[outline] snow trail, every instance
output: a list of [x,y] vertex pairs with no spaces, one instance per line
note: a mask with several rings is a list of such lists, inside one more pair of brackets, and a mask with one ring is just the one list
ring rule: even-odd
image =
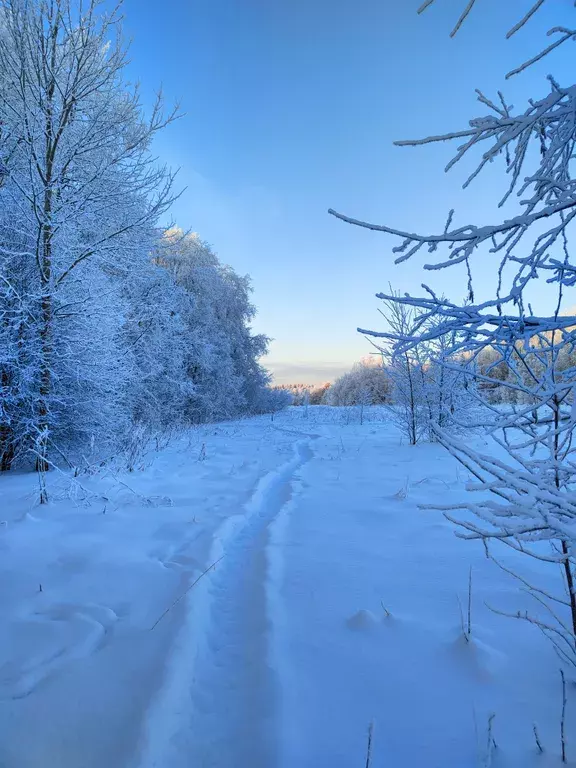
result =
[[260,479],[242,514],[227,519],[216,536],[210,557],[212,563],[222,558],[216,567],[190,594],[190,608],[179,646],[170,661],[169,680],[152,709],[146,754],[139,764],[144,768],[160,764],[168,768],[193,765],[223,768],[244,765],[254,768],[268,768],[276,762],[275,751],[278,747],[276,716],[276,682],[270,668],[268,603],[270,596],[267,592],[269,527],[292,498],[294,481],[298,470],[314,456],[310,444],[315,434],[294,443],[292,458]]
[[[15,523],[1,529],[3,611],[0,632],[0,765],[45,768],[47,758],[60,768],[244,768],[346,768],[365,759],[368,725],[374,721],[373,768],[391,764],[398,768],[473,768],[486,762],[487,727],[494,712],[495,765],[517,768],[560,765],[558,732],[559,700],[558,659],[544,637],[490,611],[488,604],[507,612],[532,609],[530,599],[506,573],[486,558],[482,546],[455,538],[452,526],[439,515],[418,508],[421,503],[459,503],[465,495],[466,475],[438,444],[406,445],[378,408],[364,413],[318,406],[307,412],[294,408],[271,422],[263,418],[205,428],[157,455],[150,467],[115,484],[108,475],[85,479],[92,503],[82,506],[51,491],[52,504],[34,510],[34,520],[28,519],[30,476],[2,477],[5,506]],[[463,636],[458,602],[466,603],[470,569],[473,573],[472,632],[468,642]],[[557,587],[557,572],[541,565],[522,572],[530,581],[537,577],[552,591]],[[513,569],[521,554],[503,553],[503,563]],[[534,742],[533,722],[547,755],[541,756]],[[568,732],[568,760],[576,754]],[[193,583],[218,558],[219,564]],[[569,688],[568,713],[575,704]]]

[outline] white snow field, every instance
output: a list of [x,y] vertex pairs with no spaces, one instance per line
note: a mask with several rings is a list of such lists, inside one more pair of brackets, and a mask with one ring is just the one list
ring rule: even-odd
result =
[[[408,446],[380,408],[365,409],[362,425],[356,408],[292,408],[278,415],[202,427],[147,455],[144,466],[131,473],[103,469],[91,476],[49,475],[49,505],[37,506],[37,479],[32,473],[0,476],[0,767],[5,768],[345,768],[366,767],[368,728],[373,723],[370,768],[559,767],[562,696],[558,656],[534,626],[495,614],[487,606],[509,611],[539,608],[512,577],[486,558],[481,543],[461,540],[439,512],[418,509],[421,503],[452,503],[464,497],[467,474],[439,445]],[[558,568],[503,549],[500,560],[550,588],[560,587]],[[569,670],[566,724],[568,762],[576,760],[575,706],[572,676]],[[467,623],[469,567],[472,571],[471,639],[464,638],[458,596]],[[544,752],[538,750],[533,731],[535,722]]]

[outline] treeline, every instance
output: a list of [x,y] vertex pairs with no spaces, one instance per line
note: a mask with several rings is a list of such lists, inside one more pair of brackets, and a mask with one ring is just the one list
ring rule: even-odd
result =
[[316,385],[305,384],[301,383],[276,385],[274,388],[277,392],[286,394],[290,400],[290,404],[294,406],[315,405],[323,404],[326,393],[332,387],[331,383],[327,382],[322,384]]
[[53,463],[88,461],[124,450],[135,430],[158,430],[274,409],[287,399],[269,388],[268,375],[257,361],[266,351],[268,338],[251,333],[250,324],[255,311],[250,299],[250,281],[222,264],[210,247],[196,236],[161,228],[174,197],[174,175],[151,155],[151,141],[175,116],[163,112],[161,96],[146,119],[137,92],[124,81],[126,59],[115,12],[105,16],[96,0],[79,4],[69,0],[6,0],[1,6],[0,67],[0,469],[33,462],[43,471]]
[[[532,338],[529,345],[518,343],[514,346],[484,349],[473,359],[458,358],[452,361],[453,366],[457,363],[461,371],[458,376],[448,375],[432,356],[426,357],[423,362],[415,357],[409,359],[384,354],[382,361],[377,357],[359,362],[349,371],[334,381],[315,385],[301,383],[276,385],[273,390],[287,393],[293,406],[314,405],[350,406],[355,405],[402,405],[412,396],[414,408],[425,403],[432,389],[442,392],[450,391],[450,410],[455,410],[457,399],[465,399],[469,404],[474,390],[491,404],[530,404],[530,399],[522,390],[522,386],[533,382],[535,377],[546,374],[546,349]],[[576,351],[567,346],[556,357],[554,369],[558,374],[576,366]],[[522,358],[524,365],[518,364]],[[420,358],[424,357],[419,349]]]
[[[478,356],[475,362],[475,368],[480,377],[477,377],[477,386],[490,404],[510,404],[514,405],[531,404],[535,399],[526,391],[540,380],[544,382],[550,376],[554,377],[576,366],[576,351],[571,344],[566,344],[558,351],[549,350],[553,343],[550,334],[532,338],[527,342],[517,342],[513,345],[501,345],[484,349]],[[573,397],[568,396],[566,401],[571,402]]]
[[291,404],[298,406],[309,404],[314,405],[322,404],[336,406],[365,405],[378,405],[392,402],[392,380],[388,371],[378,362],[379,358],[362,361],[354,365],[350,371],[344,374],[332,383],[325,383],[317,385],[297,384],[291,384],[279,385],[274,388],[278,391],[288,393],[291,398]]

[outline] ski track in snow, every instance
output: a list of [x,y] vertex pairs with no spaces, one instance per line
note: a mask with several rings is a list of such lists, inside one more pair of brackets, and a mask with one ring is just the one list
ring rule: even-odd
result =
[[[368,723],[375,721],[372,768],[475,768],[493,758],[493,768],[555,768],[560,765],[558,662],[545,637],[492,612],[486,604],[508,611],[535,609],[513,579],[486,558],[482,547],[458,539],[444,518],[418,509],[420,503],[460,501],[467,477],[438,445],[406,446],[377,410],[363,424],[355,423],[350,411],[318,407],[309,413],[295,408],[274,421],[256,419],[207,429],[159,454],[149,468],[120,482],[100,477],[85,479],[96,500],[86,506],[52,495],[52,504],[29,515],[29,476],[7,478],[10,524],[1,527],[3,623],[0,629],[0,766],[21,768],[102,768],[344,768],[364,761]],[[504,553],[506,566],[521,565],[527,578],[554,592],[559,586],[555,569],[518,562],[519,555]],[[470,567],[473,573],[472,638],[464,640],[457,598],[465,607]],[[495,713],[496,754],[486,752],[486,731],[491,713]],[[532,734],[535,721],[546,753],[539,755]],[[576,748],[568,731],[568,764],[575,765]],[[568,713],[573,713],[573,685],[569,686]]]
[[140,768],[179,768],[192,765],[208,768],[230,768],[241,766],[268,768],[276,762],[275,752],[279,746],[277,712],[276,679],[271,670],[276,656],[270,631],[277,618],[277,588],[281,574],[280,552],[283,513],[289,507],[298,482],[298,470],[313,458],[311,443],[318,435],[293,432],[306,438],[293,443],[293,458],[260,479],[242,514],[227,518],[215,536],[209,561],[217,564],[190,593],[186,620],[171,656],[164,686],[151,707],[147,720],[145,747],[139,761]]

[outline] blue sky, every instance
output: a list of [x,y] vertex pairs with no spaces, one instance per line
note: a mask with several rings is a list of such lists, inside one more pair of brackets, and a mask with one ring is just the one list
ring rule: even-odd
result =
[[[456,270],[425,274],[422,259],[394,267],[390,238],[338,222],[326,212],[329,206],[358,218],[424,231],[442,229],[448,209],[456,207],[456,223],[493,221],[495,192],[503,189],[504,178],[494,167],[465,193],[460,189],[470,162],[446,175],[442,169],[454,150],[448,144],[418,149],[393,147],[393,140],[465,128],[469,119],[487,111],[475,101],[475,87],[493,97],[500,87],[518,108],[524,108],[527,97],[545,95],[549,70],[561,77],[570,64],[571,46],[511,81],[505,82],[504,73],[545,46],[547,28],[573,19],[572,0],[549,2],[524,30],[506,43],[505,32],[531,4],[481,0],[454,41],[448,35],[465,0],[439,0],[422,16],[415,15],[419,0],[125,0],[125,34],[132,39],[130,76],[140,81],[145,102],[161,84],[169,102],[179,101],[185,117],[169,128],[157,142],[156,151],[168,164],[180,168],[179,183],[187,188],[172,212],[179,226],[197,231],[235,270],[252,275],[258,315],[254,326],[274,338],[266,363],[281,381],[328,381],[371,350],[367,342],[355,330],[357,326],[378,328],[383,323],[374,294],[389,287],[416,293],[423,280],[455,300],[465,292],[464,275]],[[474,273],[479,294],[489,289],[490,263],[478,259]]]

